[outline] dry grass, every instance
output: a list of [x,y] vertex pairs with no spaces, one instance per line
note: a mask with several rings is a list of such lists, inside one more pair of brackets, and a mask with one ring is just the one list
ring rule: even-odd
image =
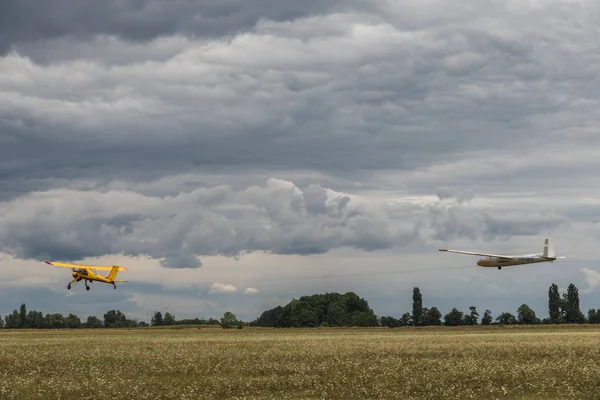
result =
[[240,330],[203,329],[173,329],[0,332],[0,399],[60,398],[143,399],[271,398],[276,399],[325,398],[350,398],[453,399],[464,398],[575,399],[598,398],[600,394],[600,330],[590,326],[577,327],[503,328],[347,329],[283,330],[244,329]]

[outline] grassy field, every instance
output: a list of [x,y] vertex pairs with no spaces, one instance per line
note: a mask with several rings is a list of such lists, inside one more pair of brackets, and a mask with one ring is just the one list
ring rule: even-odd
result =
[[291,399],[313,398],[486,399],[504,398],[527,399],[585,399],[600,398],[600,328],[588,325],[575,327],[517,327],[326,329],[289,330],[251,329],[163,329],[48,331],[0,331],[0,399],[85,399],[169,399],[254,398]]

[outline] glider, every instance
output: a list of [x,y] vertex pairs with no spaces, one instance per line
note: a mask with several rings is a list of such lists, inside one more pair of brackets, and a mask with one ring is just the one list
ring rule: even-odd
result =
[[552,262],[558,259],[563,259],[567,257],[556,257],[554,247],[550,239],[546,237],[543,252],[534,254],[524,255],[501,255],[457,250],[439,249],[439,251],[487,257],[478,260],[477,265],[481,267],[496,267],[500,270],[503,267],[545,262]]

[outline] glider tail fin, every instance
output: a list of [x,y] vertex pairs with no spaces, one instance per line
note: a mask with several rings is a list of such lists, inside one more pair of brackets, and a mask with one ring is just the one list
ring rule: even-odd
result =
[[556,257],[555,252],[554,246],[551,239],[546,237],[545,241],[543,253],[543,257],[552,258]]

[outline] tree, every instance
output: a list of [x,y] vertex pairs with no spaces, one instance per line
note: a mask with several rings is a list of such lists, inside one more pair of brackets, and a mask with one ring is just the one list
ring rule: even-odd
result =
[[19,313],[15,310],[10,314],[5,317],[5,328],[8,329],[16,329],[20,328],[20,322],[21,324]]
[[536,324],[541,321],[536,317],[535,311],[530,308],[527,304],[523,304],[518,308],[517,313],[518,313],[517,320],[519,324]]
[[44,324],[44,317],[42,313],[42,312],[32,310],[28,312],[26,319],[26,328],[36,329],[40,329],[45,327]]
[[45,315],[44,320],[44,325],[46,328],[55,329],[61,329],[65,328],[65,319],[63,315],[59,313],[49,314],[49,313]]
[[568,285],[567,293],[563,294],[564,306],[565,313],[564,318],[566,323],[581,323],[585,322],[585,317],[580,309],[579,300],[578,290],[576,286],[572,283]]
[[223,317],[222,317],[220,321],[222,328],[229,328],[238,324],[238,321],[236,316],[232,313],[228,311],[229,312],[225,312]]
[[95,316],[89,316],[87,319],[86,323],[83,325],[87,328],[102,328],[102,321],[100,320]]
[[27,322],[27,314],[26,305],[24,304],[22,304],[20,308],[20,312],[19,316],[20,322],[20,328],[26,328]]
[[422,299],[422,295],[418,287],[413,287],[413,298],[412,317],[412,321],[414,326],[418,326],[422,325],[423,321],[423,312]]
[[163,324],[163,317],[161,312],[160,311],[156,311],[151,321],[151,325],[154,326],[162,326]]
[[325,321],[331,326],[379,326],[379,322],[373,311],[369,306],[367,301],[352,292],[343,294],[332,292],[334,293],[317,294],[309,296],[304,296],[299,299],[293,299],[285,306],[279,306],[263,312],[259,318],[251,324],[258,326],[283,327],[318,327]]
[[431,308],[427,310],[424,314],[424,325],[429,326],[438,326],[442,324],[441,320],[442,316],[441,312],[436,308],[438,307],[431,307]]
[[376,315],[372,312],[366,311],[368,312],[360,312],[354,313],[351,317],[351,325],[360,327],[377,326],[377,319]]
[[127,320],[124,314],[119,311],[121,310],[111,310],[104,314],[104,324],[103,324],[105,328],[116,328],[123,327],[127,325]]
[[444,316],[444,321],[445,325],[450,326],[458,326],[463,324],[464,320],[463,316],[463,312],[462,312],[455,308],[453,308],[449,313]]
[[506,312],[504,312],[499,315],[496,319],[496,320],[499,324],[506,325],[510,325],[518,323],[515,317],[515,316],[510,313]]
[[380,318],[380,322],[381,326],[386,326],[391,328],[400,326],[399,325],[399,320],[396,319],[390,316],[383,316]]
[[330,326],[339,326],[337,327],[346,326],[349,324],[349,317],[346,308],[345,304],[341,301],[335,301],[330,303],[327,308],[326,320]]
[[167,311],[164,317],[163,324],[163,325],[168,326],[176,325],[175,324],[176,322],[174,316],[173,316],[168,312]]
[[411,316],[409,312],[403,314],[400,320],[400,326],[408,326],[412,325]]
[[561,323],[561,309],[560,311],[561,304],[561,300],[557,285],[553,283],[550,287],[548,293],[549,298],[548,302],[550,322],[554,324]]
[[464,317],[464,324],[467,325],[477,325],[478,323],[478,319],[479,315],[476,310],[476,306],[471,306],[469,307],[470,311],[470,314],[465,314]]
[[600,322],[600,309],[597,310],[593,309],[589,309],[588,312],[588,323],[593,324],[599,324]]
[[71,313],[70,313],[66,319],[65,317],[65,324],[66,328],[81,328],[81,322],[79,318],[75,315]]
[[493,320],[491,315],[491,311],[487,309],[486,309],[484,313],[484,315],[481,322],[482,325],[489,325],[491,324]]

